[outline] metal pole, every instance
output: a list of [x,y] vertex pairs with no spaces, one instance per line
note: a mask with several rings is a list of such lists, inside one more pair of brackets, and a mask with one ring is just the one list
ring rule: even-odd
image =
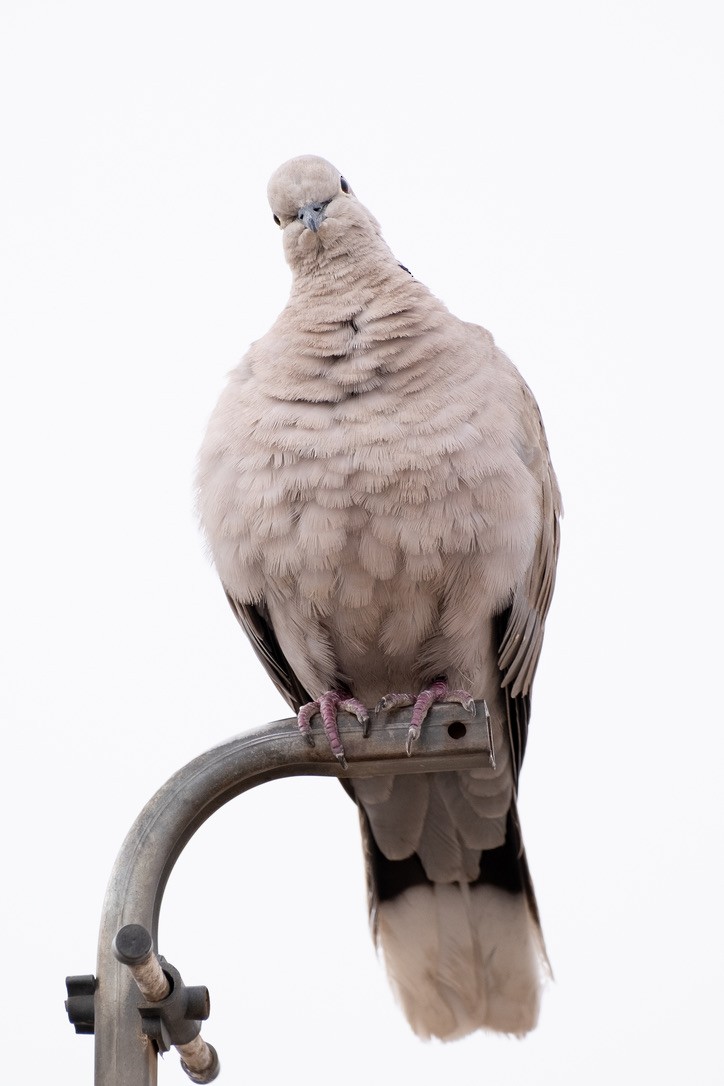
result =
[[167,781],[141,812],[125,840],[113,868],[105,898],[99,936],[95,1001],[95,1086],[154,1086],[157,1082],[157,1054],[153,1043],[142,1033],[138,991],[131,970],[114,955],[114,939],[124,925],[141,925],[151,933],[156,950],[159,913],[165,886],[178,856],[195,831],[220,807],[239,794],[269,780],[296,775],[316,775],[346,778],[459,769],[482,765],[492,759],[491,738],[483,701],[477,703],[477,717],[473,719],[457,705],[441,704],[432,708],[410,758],[404,753],[411,710],[398,710],[374,721],[369,735],[364,737],[357,719],[346,714],[340,715],[339,728],[348,763],[344,770],[320,736],[311,748],[300,734],[295,719],[276,721],[215,746],[186,765]]

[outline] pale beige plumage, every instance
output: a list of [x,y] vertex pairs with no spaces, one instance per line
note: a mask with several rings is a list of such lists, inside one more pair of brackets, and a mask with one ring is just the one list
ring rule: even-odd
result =
[[[515,815],[515,790],[525,742],[530,693],[555,575],[560,498],[537,405],[518,372],[483,328],[460,321],[396,260],[381,237],[379,225],[327,161],[304,155],[280,167],[269,183],[269,201],[281,227],[293,281],[289,301],[270,331],[253,345],[230,379],[213,414],[199,460],[199,510],[216,566],[235,611],[278,687],[294,707],[331,689],[345,689],[370,707],[389,691],[418,690],[438,676],[488,702],[498,754],[496,767],[464,773],[375,779],[354,785],[368,848],[373,917],[394,983],[412,1026],[422,1035],[453,1037],[480,1026],[522,1034],[536,1023],[543,953],[534,898]],[[450,943],[450,924],[462,926],[456,947]]]

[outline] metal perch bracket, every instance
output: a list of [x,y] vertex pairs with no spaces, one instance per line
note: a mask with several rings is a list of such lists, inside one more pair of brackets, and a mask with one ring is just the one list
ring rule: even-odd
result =
[[206,987],[185,987],[177,970],[156,953],[159,915],[164,889],[177,858],[198,828],[218,809],[239,794],[270,780],[301,774],[353,779],[382,775],[449,771],[495,764],[489,717],[484,702],[478,701],[474,718],[453,703],[433,705],[410,757],[405,752],[411,709],[400,709],[374,717],[367,737],[354,716],[339,714],[339,729],[348,765],[343,769],[322,738],[312,747],[302,738],[294,718],[271,723],[216,745],[186,765],[168,780],[145,806],[126,837],[112,871],[104,903],[99,934],[96,977],[86,974],[67,978],[67,1014],[77,1033],[95,1033],[95,1086],[154,1086],[157,1082],[157,1055],[175,1045],[181,1057],[182,1068],[193,1082],[209,1083],[220,1073],[217,1053],[200,1037],[200,1023],[209,1016],[210,1002]]

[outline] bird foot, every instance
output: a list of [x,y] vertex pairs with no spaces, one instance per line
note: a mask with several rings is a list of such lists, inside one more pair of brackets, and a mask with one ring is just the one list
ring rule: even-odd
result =
[[337,723],[337,716],[340,711],[354,714],[363,726],[363,735],[367,737],[370,720],[368,710],[359,700],[339,691],[327,691],[316,700],[301,707],[297,716],[297,722],[300,731],[310,745],[314,747],[314,740],[311,730],[311,720],[316,714],[320,715],[330,748],[342,767],[346,769],[347,765]]
[[432,705],[439,702],[453,702],[459,704],[472,715],[475,715],[475,703],[470,693],[464,690],[452,690],[444,680],[437,680],[428,688],[419,693],[416,697],[408,693],[392,693],[384,696],[377,705],[376,712],[409,706],[413,707],[406,743],[406,753],[411,756],[413,742],[419,738],[422,725]]

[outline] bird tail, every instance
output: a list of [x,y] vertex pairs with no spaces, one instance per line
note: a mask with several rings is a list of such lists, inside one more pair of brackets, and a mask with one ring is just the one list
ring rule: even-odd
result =
[[534,892],[519,833],[516,811],[512,809],[508,816],[506,839],[503,846],[482,853],[480,877],[473,883],[433,883],[428,880],[416,855],[401,861],[390,861],[381,854],[370,834],[366,833],[373,927],[386,964],[392,987],[413,1030],[422,1038],[456,1039],[482,1028],[522,1037],[537,1024],[543,981],[550,972],[540,926]]

